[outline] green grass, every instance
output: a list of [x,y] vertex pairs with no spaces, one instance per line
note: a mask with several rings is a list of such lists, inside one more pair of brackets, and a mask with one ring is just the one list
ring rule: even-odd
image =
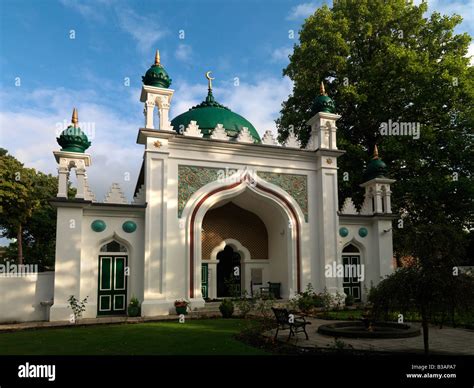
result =
[[258,355],[269,354],[262,350],[251,347],[235,339],[234,335],[243,329],[244,321],[237,319],[216,319],[212,320],[189,320],[182,324],[175,322],[159,322],[147,323],[55,328],[0,333],[0,355]]

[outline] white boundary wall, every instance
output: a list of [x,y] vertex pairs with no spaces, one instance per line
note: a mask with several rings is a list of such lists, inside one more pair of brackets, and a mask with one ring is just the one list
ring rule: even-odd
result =
[[11,322],[38,321],[49,320],[49,307],[48,303],[52,303],[54,292],[54,272],[44,272],[29,274],[17,277],[9,275],[0,275],[0,323]]

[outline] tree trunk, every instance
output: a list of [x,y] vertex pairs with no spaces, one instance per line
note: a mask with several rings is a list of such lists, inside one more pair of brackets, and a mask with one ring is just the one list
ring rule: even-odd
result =
[[18,230],[17,236],[18,252],[18,263],[19,265],[23,264],[23,256],[22,237],[22,226],[20,223]]
[[429,353],[429,331],[428,320],[425,314],[422,314],[422,318],[423,338],[425,355],[428,355]]

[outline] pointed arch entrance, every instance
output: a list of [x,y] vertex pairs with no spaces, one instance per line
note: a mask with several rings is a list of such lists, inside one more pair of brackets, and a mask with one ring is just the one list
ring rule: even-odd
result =
[[108,315],[122,315],[126,313],[127,299],[127,281],[126,270],[128,263],[128,250],[126,246],[114,239],[102,245],[99,252],[98,269],[98,293],[97,316]]
[[202,221],[207,211],[221,201],[235,197],[244,192],[250,192],[261,202],[274,207],[286,220],[287,230],[283,229],[281,233],[285,242],[286,267],[282,269],[288,278],[287,294],[291,295],[301,290],[301,226],[304,221],[303,213],[292,197],[278,187],[267,182],[260,178],[255,178],[244,170],[221,182],[213,182],[203,187],[192,196],[183,212],[183,216],[186,220],[186,235],[188,258],[188,273],[189,287],[188,294],[191,299],[202,299],[201,290],[201,267],[202,263],[201,246]]

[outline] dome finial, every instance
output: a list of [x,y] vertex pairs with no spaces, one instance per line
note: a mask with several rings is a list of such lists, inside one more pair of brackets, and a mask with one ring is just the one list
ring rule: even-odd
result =
[[74,106],[73,110],[71,122],[75,126],[77,125],[79,121],[78,120],[78,113],[76,108]]
[[212,80],[216,79],[215,78],[210,76],[211,72],[212,71],[207,71],[205,74],[206,79],[207,77],[208,83],[208,90],[211,91],[212,91]]
[[162,64],[160,62],[160,54],[158,49],[157,48],[155,55],[155,63],[153,64],[158,65]]
[[320,95],[327,96],[327,94],[325,90],[324,82],[322,81],[321,80],[320,91]]
[[376,143],[374,147],[373,158],[374,160],[379,159],[378,147]]

